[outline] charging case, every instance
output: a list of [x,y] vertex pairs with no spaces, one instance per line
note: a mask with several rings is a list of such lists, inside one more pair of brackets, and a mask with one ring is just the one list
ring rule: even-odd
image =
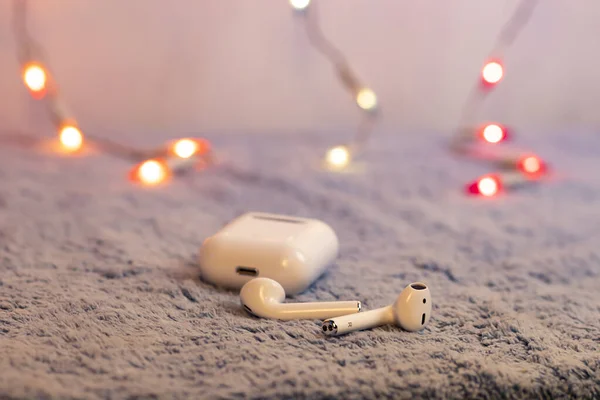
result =
[[232,288],[240,288],[251,279],[258,277],[269,277],[281,284],[287,295],[298,294],[310,286],[338,256],[339,248],[338,238],[330,226],[319,220],[264,213],[253,212],[242,215],[229,223],[214,235],[206,239],[200,249],[199,262],[202,279],[217,286]]

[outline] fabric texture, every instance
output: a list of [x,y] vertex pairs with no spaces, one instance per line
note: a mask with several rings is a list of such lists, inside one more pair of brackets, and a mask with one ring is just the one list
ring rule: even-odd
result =
[[[126,181],[129,163],[99,154],[69,157],[1,145],[0,154],[0,398],[396,398],[599,398],[600,390],[600,181],[597,176],[598,136],[572,132],[567,135],[528,135],[539,154],[553,163],[554,174],[550,182],[529,186],[493,199],[468,198],[462,191],[463,185],[490,169],[446,154],[443,136],[398,134],[375,137],[364,159],[342,174],[322,170],[319,159],[327,147],[344,141],[347,135],[216,135],[211,138],[220,164],[211,169],[178,177],[163,187],[143,188]],[[391,325],[329,339],[320,332],[320,321],[277,321],[251,318],[240,306],[238,292],[213,287],[199,278],[196,255],[203,240],[233,218],[249,210],[322,219],[336,230],[341,244],[339,260],[305,292],[288,301],[362,300],[364,310],[390,305],[409,282],[425,281],[432,290],[433,312],[428,328],[411,334]]]

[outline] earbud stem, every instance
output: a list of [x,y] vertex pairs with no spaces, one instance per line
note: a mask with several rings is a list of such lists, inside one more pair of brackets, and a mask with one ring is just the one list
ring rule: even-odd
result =
[[334,336],[341,335],[355,331],[371,328],[387,324],[394,324],[394,316],[392,306],[390,306],[359,313],[361,314],[348,315],[327,319],[323,324],[323,332],[328,335]]
[[335,302],[323,302],[301,303],[287,303],[277,304],[274,310],[274,317],[281,320],[308,319],[326,319],[349,314],[358,313],[361,309],[361,305],[360,301],[337,301]]

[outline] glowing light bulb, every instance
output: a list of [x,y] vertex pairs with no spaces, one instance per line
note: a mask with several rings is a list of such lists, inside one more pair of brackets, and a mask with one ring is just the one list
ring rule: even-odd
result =
[[377,98],[375,93],[371,89],[367,88],[363,88],[358,92],[356,97],[356,101],[359,107],[365,110],[372,110],[376,108],[377,104]]
[[484,176],[467,186],[467,192],[472,194],[479,195],[486,197],[491,197],[495,195],[499,192],[501,187],[501,183],[498,177],[494,176]]
[[531,155],[530,156],[526,156],[520,159],[517,163],[517,168],[522,172],[527,175],[533,176],[543,174],[547,168],[545,164],[537,156]]
[[498,83],[502,79],[503,75],[503,67],[501,63],[497,61],[491,61],[486,63],[482,70],[482,78],[484,82],[489,85],[494,85]]
[[494,144],[498,143],[506,139],[506,133],[504,128],[496,124],[489,124],[484,127],[481,134],[484,140],[489,143]]
[[203,154],[207,152],[210,148],[209,142],[203,139],[189,138],[185,138],[175,141],[170,147],[170,153],[179,158],[186,159],[198,154]]
[[327,164],[331,167],[335,169],[339,169],[343,168],[349,164],[350,160],[350,153],[348,149],[344,146],[339,146],[332,148],[327,152],[326,159]]
[[39,96],[43,96],[46,88],[47,79],[47,75],[45,70],[40,64],[32,63],[25,67],[23,74],[23,79],[25,84],[31,92],[35,95]]
[[157,160],[147,160],[141,164],[135,169],[133,178],[143,184],[148,185],[156,185],[161,183],[167,178],[168,174],[167,166],[163,163]]
[[498,182],[494,179],[490,177],[487,177],[480,179],[477,185],[480,194],[487,197],[495,195],[498,191]]
[[66,151],[73,152],[79,150],[83,144],[83,136],[80,130],[76,126],[72,125],[64,125],[59,134],[59,139],[62,146]]
[[173,151],[178,157],[183,158],[188,158],[194,155],[198,150],[198,143],[190,139],[179,139],[173,147]]
[[310,4],[310,0],[290,0],[290,3],[293,8],[297,10],[304,10]]

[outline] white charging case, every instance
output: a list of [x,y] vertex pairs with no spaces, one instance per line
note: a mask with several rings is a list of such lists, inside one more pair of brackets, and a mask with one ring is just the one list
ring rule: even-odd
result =
[[240,288],[247,282],[256,277],[265,277],[273,279],[282,285],[287,295],[298,294],[310,286],[338,256],[339,248],[338,238],[331,227],[319,220],[256,212],[252,212],[240,216],[229,223],[214,235],[206,239],[200,249],[199,262],[202,279],[217,286],[232,288]]

